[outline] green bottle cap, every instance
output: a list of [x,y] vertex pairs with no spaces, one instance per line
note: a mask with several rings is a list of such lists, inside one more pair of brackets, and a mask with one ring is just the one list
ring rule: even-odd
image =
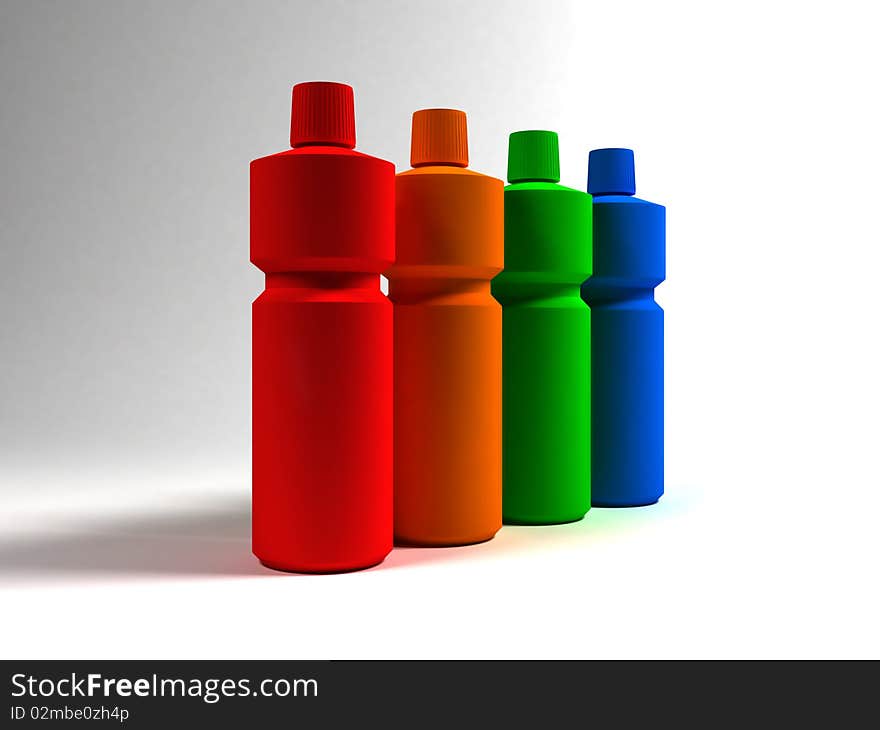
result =
[[508,168],[507,178],[510,183],[531,182],[547,182],[556,183],[560,180],[559,165],[558,137],[555,132],[540,130],[529,130],[511,133],[509,139]]

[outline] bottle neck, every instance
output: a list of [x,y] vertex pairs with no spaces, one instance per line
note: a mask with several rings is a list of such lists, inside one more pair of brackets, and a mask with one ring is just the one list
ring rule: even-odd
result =
[[433,161],[431,162],[425,162],[415,163],[411,165],[413,169],[418,169],[428,167],[446,167],[464,169],[468,167],[467,163],[444,162],[439,162]]
[[341,142],[327,141],[307,141],[305,142],[298,142],[290,147],[296,150],[308,147],[332,147],[351,150],[353,149],[353,145]]
[[411,277],[389,278],[389,298],[395,303],[417,303],[442,298],[453,298],[462,302],[471,301],[475,303],[481,303],[492,299],[490,280],[472,279]]
[[266,288],[327,289],[379,289],[379,274],[373,273],[345,272],[300,272],[266,273]]

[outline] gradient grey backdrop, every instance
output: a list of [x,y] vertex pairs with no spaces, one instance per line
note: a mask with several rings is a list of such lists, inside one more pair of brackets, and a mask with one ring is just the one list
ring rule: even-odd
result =
[[[195,658],[877,656],[877,534],[877,417],[880,401],[876,282],[880,272],[877,207],[880,142],[876,82],[879,49],[868,3],[530,0],[505,2],[176,2],[0,0],[0,588],[2,654],[10,657]],[[584,187],[590,147],[633,146],[639,195],[668,205],[668,280],[656,292],[666,311],[666,497],[648,510],[595,510],[585,522],[546,530],[508,528],[487,544],[453,551],[395,550],[381,570],[332,579],[284,579],[261,568],[249,553],[250,307],[263,278],[248,262],[248,162],[287,147],[291,84],[311,78],[354,84],[360,148],[407,167],[410,113],[425,106],[454,106],[469,112],[472,167],[502,177],[510,130],[547,127],[560,131],[562,183]],[[535,641],[509,642],[529,625],[536,628]]]
[[[6,469],[165,466],[211,464],[235,469],[236,479],[246,473],[249,450],[249,304],[261,288],[262,276],[248,264],[248,162],[287,147],[290,85],[298,80],[337,79],[355,86],[359,148],[407,167],[410,114],[425,106],[455,106],[469,111],[472,167],[503,177],[508,132],[520,126],[564,127],[563,94],[584,95],[587,87],[552,79],[567,64],[555,41],[571,21],[568,3],[376,2],[4,2],[0,24],[0,85],[2,92],[2,258],[0,262],[0,338],[3,354],[0,448]],[[584,184],[586,141],[583,128],[563,140],[581,170],[567,170],[572,181]]]
[[[595,146],[635,147],[639,195],[668,205],[668,280],[657,292],[667,311],[667,485],[703,483],[730,461],[731,442],[754,459],[797,461],[802,442],[774,445],[805,405],[801,383],[821,382],[835,352],[866,343],[857,314],[871,311],[872,267],[845,265],[874,250],[858,244],[875,226],[869,177],[880,162],[871,85],[876,45],[858,4],[765,4],[526,2],[193,2],[0,0],[0,349],[0,482],[32,489],[73,478],[104,469],[122,489],[133,472],[218,472],[243,491],[249,486],[249,305],[262,286],[262,275],[248,263],[248,163],[287,146],[291,85],[298,80],[330,79],[355,86],[359,148],[407,168],[410,113],[425,106],[453,106],[469,113],[472,168],[504,176],[507,133],[519,128],[550,128],[560,131],[563,183],[585,186],[587,150]],[[847,215],[815,202],[819,187],[846,182]],[[877,359],[869,352],[848,358],[852,388]],[[823,305],[807,309],[807,286],[825,284]],[[822,395],[824,407],[845,423],[840,397]]]

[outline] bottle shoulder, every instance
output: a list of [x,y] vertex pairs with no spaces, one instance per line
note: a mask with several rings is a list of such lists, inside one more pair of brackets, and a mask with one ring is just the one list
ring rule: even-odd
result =
[[425,166],[402,171],[397,174],[397,179],[442,178],[465,178],[480,179],[497,183],[503,186],[503,181],[486,174],[467,168],[445,165]]
[[250,164],[252,169],[275,165],[295,165],[302,162],[308,163],[318,161],[349,161],[353,164],[377,164],[394,170],[394,165],[389,161],[347,148],[335,146],[321,146],[315,145],[291,149],[254,159]]
[[557,183],[541,182],[523,182],[510,184],[504,187],[506,195],[507,194],[543,192],[573,194],[581,196],[588,200],[591,198],[590,194],[581,190],[568,187]]
[[604,195],[600,196],[594,195],[593,200],[594,205],[622,205],[645,206],[665,210],[665,206],[656,203],[632,196],[618,195]]

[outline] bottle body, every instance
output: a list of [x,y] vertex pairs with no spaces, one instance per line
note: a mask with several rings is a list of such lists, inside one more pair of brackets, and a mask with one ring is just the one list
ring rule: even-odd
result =
[[396,191],[397,261],[388,273],[390,297],[394,305],[394,482],[394,533],[398,543],[432,546],[459,545],[489,540],[501,527],[501,307],[491,295],[490,280],[501,269],[503,252],[502,181],[457,167],[427,166],[398,174]]
[[505,187],[505,270],[493,281],[493,291],[503,306],[503,430],[503,518],[507,524],[552,524],[580,520],[590,508],[590,382],[590,312],[579,296],[579,285],[590,271],[591,196],[550,182],[524,182]]
[[266,273],[266,289],[253,304],[253,552],[269,567],[298,572],[335,572],[364,568],[382,561],[392,547],[392,306],[379,289],[379,274],[393,261],[393,165],[344,148],[311,146],[256,160],[251,165],[251,250],[253,263]]
[[665,279],[665,207],[626,195],[594,195],[594,275],[582,285],[582,294],[592,313],[592,356],[593,426],[592,505],[606,507],[622,507],[652,504],[663,495],[664,410],[663,385],[664,312],[654,300],[654,288]]

